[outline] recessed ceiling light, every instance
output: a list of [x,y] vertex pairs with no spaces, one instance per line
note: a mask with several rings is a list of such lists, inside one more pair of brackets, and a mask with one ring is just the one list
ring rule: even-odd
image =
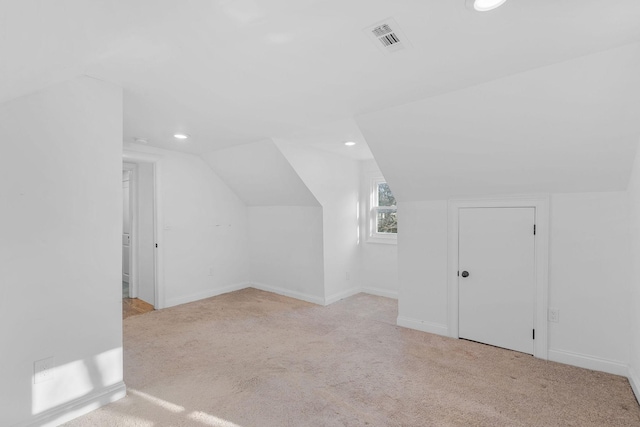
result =
[[492,10],[497,8],[504,4],[506,0],[467,0],[467,5],[471,1],[473,4],[473,8],[477,11],[483,12]]
[[185,139],[189,138],[189,135],[180,133],[176,133],[175,135],[174,133],[174,137],[181,140],[185,140]]
[[348,142],[344,142],[344,145],[348,146],[352,146],[356,145],[356,142],[350,141],[346,141]]

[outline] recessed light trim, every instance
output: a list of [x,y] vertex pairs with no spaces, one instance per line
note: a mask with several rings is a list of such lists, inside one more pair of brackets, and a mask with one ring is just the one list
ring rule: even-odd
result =
[[356,145],[356,142],[352,141],[351,141],[344,142],[344,145],[347,146],[352,146]]
[[179,133],[177,133],[173,135],[176,139],[183,140],[188,139],[190,136],[187,134]]
[[507,0],[473,0],[473,9],[480,12],[484,12],[492,10],[497,8],[503,5]]

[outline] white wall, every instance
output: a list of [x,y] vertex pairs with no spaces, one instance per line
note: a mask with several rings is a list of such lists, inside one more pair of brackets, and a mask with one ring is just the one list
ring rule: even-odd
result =
[[[553,360],[624,375],[628,358],[629,311],[628,258],[628,223],[627,197],[625,192],[557,194],[551,197],[550,229],[549,306],[560,309],[560,323],[549,323],[549,357]],[[428,201],[424,202],[400,202],[398,215],[401,220],[399,231],[399,325],[445,335],[449,333],[447,314],[447,238],[448,210],[446,201]]]
[[[398,292],[398,243],[381,243],[370,241],[368,237],[370,232],[369,228],[368,215],[370,211],[370,196],[372,180],[383,176],[374,159],[360,161],[360,263],[360,281],[362,289],[367,292],[388,297],[397,298]],[[402,219],[398,220],[402,223]]]
[[438,334],[447,335],[447,298],[448,228],[448,206],[446,201],[429,201],[425,202],[398,202],[399,233],[398,238],[399,295],[398,300],[398,324],[416,329]]
[[628,337],[630,332],[629,241],[628,197],[626,192],[556,194],[551,197],[549,286],[549,306],[560,309],[560,323],[549,323],[549,359],[586,367],[626,374],[629,346]]
[[640,397],[640,150],[638,150],[635,157],[632,175],[631,176],[628,190],[630,202],[630,260],[629,267],[630,278],[629,282],[630,288],[629,308],[630,312],[629,323],[630,329],[628,339],[630,345],[629,368],[629,378],[634,390],[636,397]]
[[271,139],[258,142],[236,146],[203,154],[202,157],[229,186],[247,206],[319,206],[318,202]]
[[357,161],[349,158],[288,141],[277,140],[276,144],[323,208],[325,302],[330,303],[350,294],[357,292],[360,288],[358,238],[359,166]]
[[[0,341],[2,345],[0,352],[0,425],[41,425],[50,420],[61,422],[68,418],[57,411],[64,406],[66,416],[81,413],[84,405],[75,406],[80,398],[103,403],[124,396],[122,361],[121,245],[122,223],[122,93],[119,88],[88,78],[79,78],[0,105],[0,196],[2,201],[0,211]],[[50,381],[33,384],[34,361],[54,356],[54,376]]]
[[284,206],[280,207],[248,207],[249,229],[249,261],[252,286],[320,304],[324,304],[323,220],[322,207],[312,207]]
[[164,306],[168,307],[208,297],[244,286],[249,279],[247,249],[247,210],[244,204],[199,156],[134,144],[127,144],[126,149],[156,154],[161,157],[159,171],[159,201],[162,213],[162,243],[159,249],[163,251],[164,293]]

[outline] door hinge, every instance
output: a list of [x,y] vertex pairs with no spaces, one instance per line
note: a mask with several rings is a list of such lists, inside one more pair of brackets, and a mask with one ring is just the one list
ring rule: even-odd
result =
[[535,341],[535,329],[533,329],[532,333],[533,331],[532,337]]
[[458,271],[457,274],[457,276],[460,276],[460,271]]
[[156,242],[155,247],[158,248],[158,244]]
[[533,228],[533,234],[536,235],[536,226],[534,223]]

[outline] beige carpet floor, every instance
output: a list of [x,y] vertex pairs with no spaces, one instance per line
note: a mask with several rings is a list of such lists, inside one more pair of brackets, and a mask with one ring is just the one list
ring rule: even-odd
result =
[[66,426],[218,426],[222,427],[285,426],[596,426],[640,426],[640,409],[626,378],[540,360],[530,356],[481,344],[432,335],[395,326],[397,312],[395,300],[361,294],[323,307],[252,289],[248,289],[184,305],[128,318],[124,321],[125,379],[128,389],[128,397],[71,422]]

